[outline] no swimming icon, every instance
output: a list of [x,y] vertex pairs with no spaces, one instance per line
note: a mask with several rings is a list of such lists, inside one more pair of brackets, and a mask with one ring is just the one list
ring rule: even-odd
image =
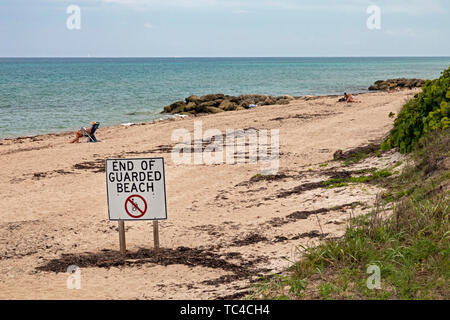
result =
[[138,195],[131,195],[126,199],[125,204],[125,209],[128,215],[133,218],[139,218],[143,216],[144,216],[147,211],[147,203],[145,199],[142,196]]

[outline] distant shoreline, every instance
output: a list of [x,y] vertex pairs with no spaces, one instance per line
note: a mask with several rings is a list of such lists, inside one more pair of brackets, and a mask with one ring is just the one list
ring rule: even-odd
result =
[[[178,115],[172,115],[166,119],[157,120],[142,122],[134,123],[130,125],[127,123],[116,124],[104,126],[100,125],[99,131],[100,133],[104,129],[110,129],[122,127],[127,126],[135,126],[150,125],[160,123],[175,121],[179,121],[188,118],[198,118],[207,116],[215,114],[211,114],[206,113],[202,114],[199,114],[189,117],[182,116]],[[24,135],[13,137],[0,138],[0,145],[2,141],[10,141],[17,142],[23,140],[30,140],[32,141],[40,138],[57,137],[73,135],[75,131],[79,130],[79,128],[75,128],[72,130],[64,130],[56,132],[51,132],[43,133],[32,135]],[[330,94],[324,95],[317,95],[295,96],[293,101],[300,100],[314,100],[322,98],[335,98],[342,97],[342,95]],[[367,91],[369,92],[355,93],[353,94],[357,96],[362,95],[374,95],[383,91]],[[232,112],[240,112],[246,110],[237,110],[235,111],[229,111]],[[88,126],[88,124],[80,124],[80,127],[84,125],[84,126]],[[263,108],[266,106],[259,106],[256,108]],[[273,106],[283,106],[281,105],[270,105]],[[100,124],[102,123],[100,118]]]

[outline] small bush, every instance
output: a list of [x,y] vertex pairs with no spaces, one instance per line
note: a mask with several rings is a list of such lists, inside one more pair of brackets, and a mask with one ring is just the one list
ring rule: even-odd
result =
[[407,153],[411,151],[413,147],[425,133],[439,129],[444,130],[450,127],[449,113],[450,109],[450,80],[449,76],[450,72],[449,68],[443,71],[441,77],[432,81],[428,80],[423,88],[421,93],[417,94],[414,99],[407,102],[402,109],[394,122],[394,127],[391,131],[390,135],[382,145],[382,149],[385,150],[396,147],[403,153]]

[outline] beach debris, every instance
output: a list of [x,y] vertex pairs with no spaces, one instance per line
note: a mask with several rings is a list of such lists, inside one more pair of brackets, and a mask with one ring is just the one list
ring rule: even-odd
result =
[[125,123],[121,124],[121,126],[125,126],[126,127],[135,125],[136,124],[131,122],[129,123]]

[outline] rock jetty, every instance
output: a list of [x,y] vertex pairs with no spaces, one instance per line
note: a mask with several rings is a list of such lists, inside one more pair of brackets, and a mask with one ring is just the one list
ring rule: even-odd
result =
[[399,78],[395,78],[397,79],[380,80],[376,81],[373,85],[368,88],[368,90],[379,90],[398,89],[396,88],[402,89],[407,88],[409,89],[416,88],[424,86],[426,80],[422,79],[418,79],[412,78],[413,79]]
[[264,95],[250,94],[237,96],[233,96],[221,94],[209,94],[200,97],[193,95],[188,97],[182,101],[178,101],[164,107],[164,111],[161,113],[179,114],[184,115],[192,115],[204,113],[216,113],[228,111],[248,109],[252,105],[262,106],[267,105],[279,105],[288,104],[296,98],[288,95],[278,96]]

